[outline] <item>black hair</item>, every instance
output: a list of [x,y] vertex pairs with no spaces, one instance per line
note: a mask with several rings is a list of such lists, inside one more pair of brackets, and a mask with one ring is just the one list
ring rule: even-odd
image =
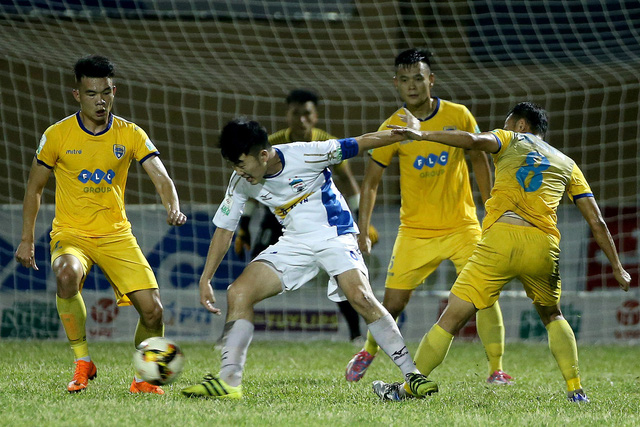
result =
[[96,78],[113,77],[115,76],[115,66],[108,58],[97,55],[90,55],[79,59],[74,66],[74,71],[76,82],[80,83],[82,77]]
[[508,112],[507,117],[512,116],[516,121],[520,119],[525,119],[531,128],[532,133],[544,137],[548,129],[548,117],[546,111],[538,105],[531,102],[520,102]]
[[404,51],[397,55],[395,59],[395,68],[397,69],[401,67],[408,67],[418,63],[423,62],[431,69],[431,62],[432,52],[426,49],[411,48]]
[[256,155],[261,149],[266,149],[270,146],[268,142],[268,134],[265,128],[260,125],[257,121],[251,121],[243,117],[232,120],[226,124],[222,130],[219,140],[219,146],[223,157],[233,163],[238,163],[240,155]]
[[312,91],[304,89],[295,89],[290,91],[286,98],[286,103],[289,104],[294,103],[298,103],[303,104],[310,101],[317,106],[319,100],[317,94]]

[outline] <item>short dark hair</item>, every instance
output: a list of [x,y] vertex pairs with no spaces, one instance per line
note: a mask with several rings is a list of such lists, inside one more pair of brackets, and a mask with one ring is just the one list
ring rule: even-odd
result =
[[240,117],[232,120],[223,127],[219,140],[219,146],[223,157],[233,163],[238,163],[240,155],[255,155],[261,150],[269,147],[268,134],[265,128],[260,125],[257,121],[251,121],[244,117]]
[[82,77],[96,78],[113,77],[115,76],[115,66],[108,58],[97,55],[89,55],[79,59],[74,66],[74,71],[76,82],[80,83]]
[[404,51],[397,55],[395,59],[395,66],[396,70],[401,67],[408,67],[418,63],[423,62],[431,69],[431,62],[432,52],[426,49],[411,48]]
[[512,116],[516,121],[520,119],[525,119],[531,127],[532,133],[543,136],[544,137],[548,129],[548,117],[546,111],[538,105],[531,102],[521,102],[516,105],[508,112],[507,117]]
[[295,89],[290,91],[286,98],[286,103],[289,104],[294,103],[298,103],[303,104],[310,101],[317,106],[319,100],[318,96],[315,92],[305,89]]

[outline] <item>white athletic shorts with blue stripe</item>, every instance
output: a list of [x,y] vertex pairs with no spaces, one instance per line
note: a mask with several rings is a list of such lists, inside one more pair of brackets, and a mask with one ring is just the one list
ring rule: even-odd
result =
[[327,272],[330,278],[328,285],[327,296],[332,301],[337,302],[347,300],[339,288],[336,281],[335,276],[353,269],[361,271],[368,280],[368,270],[361,254],[354,234],[347,234],[327,239],[305,239],[289,236],[285,233],[276,244],[270,246],[258,255],[252,262],[260,261],[265,263],[271,267],[281,279],[283,292],[296,290],[315,278],[321,268]]

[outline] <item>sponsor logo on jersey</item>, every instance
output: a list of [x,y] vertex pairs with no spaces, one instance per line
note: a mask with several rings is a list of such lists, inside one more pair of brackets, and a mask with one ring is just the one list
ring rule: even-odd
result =
[[220,208],[221,212],[225,215],[227,216],[230,214],[233,203],[233,198],[229,196],[226,196]]
[[115,177],[115,172],[110,169],[105,172],[100,169],[97,169],[93,172],[85,169],[80,172],[77,178],[81,183],[85,184],[91,181],[97,185],[104,181],[109,184],[112,184],[113,180]]
[[124,155],[126,151],[126,150],[125,146],[118,144],[114,144],[113,147],[113,152],[117,159],[121,159]]
[[150,139],[147,139],[145,143],[146,148],[150,151],[157,151],[157,149]]
[[79,150],[74,149],[70,150],[66,150],[65,154],[82,154],[82,150]]
[[457,127],[455,126],[444,126],[443,129],[445,131],[450,131],[457,130]]
[[418,170],[422,170],[425,166],[430,168],[434,168],[438,164],[445,166],[448,162],[449,153],[446,151],[442,151],[439,156],[433,153],[429,154],[426,158],[422,156],[417,156],[414,162],[413,166]]
[[36,154],[40,154],[41,151],[45,144],[47,139],[46,140],[46,135],[43,134],[39,143],[39,145],[36,151]]

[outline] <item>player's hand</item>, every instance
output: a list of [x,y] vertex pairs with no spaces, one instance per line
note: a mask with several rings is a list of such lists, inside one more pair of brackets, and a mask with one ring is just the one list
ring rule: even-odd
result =
[[34,243],[32,242],[21,241],[16,251],[15,256],[16,261],[26,268],[32,268],[35,270],[39,270],[36,264],[35,259],[35,250]]
[[626,292],[628,291],[630,286],[631,278],[630,274],[629,274],[626,270],[622,269],[618,272],[614,271],[614,275],[621,289],[625,291]]
[[375,246],[378,243],[379,239],[379,235],[377,230],[373,225],[369,225],[369,229],[368,232],[371,244],[371,247]]
[[420,122],[407,108],[403,108],[404,114],[400,114],[398,115],[400,119],[406,123],[405,127],[414,130],[419,131],[420,129]]
[[390,125],[386,126],[392,130],[391,135],[402,135],[408,140],[422,140],[422,133],[420,129],[420,121],[407,109],[403,107],[404,114],[399,114],[400,119],[406,123],[406,126]]
[[208,311],[217,315],[221,315],[221,309],[214,307],[216,301],[213,289],[209,281],[201,280],[199,284],[200,300],[201,303]]
[[368,233],[361,232],[358,236],[357,241],[358,239],[358,245],[360,249],[360,251],[364,254],[369,255],[371,251],[372,243],[371,239]]
[[251,236],[249,230],[244,229],[240,228],[236,234],[236,237],[234,243],[234,251],[239,257],[243,257],[245,253],[245,249],[248,253],[251,249]]
[[173,210],[168,212],[167,220],[167,224],[173,226],[181,226],[185,224],[187,220],[187,218],[185,214],[178,210]]
[[412,129],[407,127],[395,125],[387,125],[387,127],[391,129],[391,135],[402,135],[405,140],[409,141],[422,140],[422,131]]

